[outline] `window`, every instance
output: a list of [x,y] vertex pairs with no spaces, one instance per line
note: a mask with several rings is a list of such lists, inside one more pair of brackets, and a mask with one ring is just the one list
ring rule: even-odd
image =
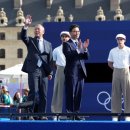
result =
[[23,49],[18,49],[17,52],[17,58],[23,58]]
[[1,24],[5,23],[4,22],[3,18],[2,20],[1,18]]
[[18,23],[21,24],[22,22],[21,18],[20,20],[19,18]]
[[60,19],[59,17],[58,22],[62,22],[61,17]]
[[0,49],[0,58],[5,58],[5,49]]
[[5,33],[4,32],[0,32],[0,40],[5,40]]
[[0,65],[0,70],[4,70],[5,69],[5,65]]
[[17,40],[21,40],[21,33],[19,32],[17,32]]

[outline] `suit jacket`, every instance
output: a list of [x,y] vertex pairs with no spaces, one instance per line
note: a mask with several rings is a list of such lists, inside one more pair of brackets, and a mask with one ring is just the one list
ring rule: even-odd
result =
[[[35,45],[38,49],[38,42],[35,36],[34,38],[32,37],[28,37],[27,34],[27,30],[23,28],[22,27],[21,34],[21,38],[22,40],[25,44],[27,48],[27,50],[28,52],[22,68],[22,72],[23,71],[27,73],[31,73],[34,72],[37,67],[37,65],[39,58],[39,54],[37,50],[36,49],[33,44],[35,44]],[[47,76],[52,73],[49,71],[51,70],[46,70],[47,68],[51,68],[52,64],[52,47],[51,43],[47,41],[44,38],[43,40],[44,51],[41,55],[40,53],[42,59],[45,61],[43,62],[45,62],[43,67],[45,75]]]
[[86,78],[87,74],[84,62],[84,60],[87,60],[89,55],[88,51],[83,51],[83,50],[78,54],[77,50],[76,49],[75,45],[71,39],[67,42],[65,43],[63,43],[63,52],[66,58],[65,74],[67,74],[67,76],[82,77],[83,75],[83,78]]

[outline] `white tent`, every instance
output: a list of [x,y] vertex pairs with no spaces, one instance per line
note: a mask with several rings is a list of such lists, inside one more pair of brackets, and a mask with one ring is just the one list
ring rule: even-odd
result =
[[1,70],[0,73],[0,77],[1,75],[8,76],[13,76],[11,75],[16,76],[24,75],[22,76],[28,75],[22,71],[21,70],[21,69],[23,65],[24,64],[18,64],[14,66],[6,69],[5,70]]
[[27,73],[22,72],[21,69],[23,65],[24,64],[18,64],[14,66],[6,69],[5,70],[1,70],[0,73],[0,80],[4,83],[1,83],[7,85],[11,95],[13,96],[16,91],[20,90],[21,94],[22,93],[22,89],[25,88],[29,87],[28,86],[28,84],[27,80],[28,82],[28,77]]

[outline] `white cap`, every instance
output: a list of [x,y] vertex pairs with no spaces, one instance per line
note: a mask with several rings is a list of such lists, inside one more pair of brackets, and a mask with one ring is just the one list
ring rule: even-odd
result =
[[123,34],[117,34],[116,36],[116,40],[118,38],[122,38],[126,40],[126,36]]
[[63,35],[68,35],[70,38],[70,33],[67,31],[63,31],[60,33],[60,37]]

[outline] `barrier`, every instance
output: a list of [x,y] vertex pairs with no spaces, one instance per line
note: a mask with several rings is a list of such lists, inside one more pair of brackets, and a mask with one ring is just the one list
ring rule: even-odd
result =
[[[111,90],[112,74],[112,70],[108,67],[107,62],[108,55],[111,48],[117,46],[116,40],[115,37],[118,33],[123,33],[125,34],[127,38],[126,43],[127,46],[129,46],[130,36],[129,38],[130,31],[129,26],[130,28],[130,22],[128,21],[104,21],[100,22],[92,21],[94,22],[88,21],[90,22],[63,22],[59,23],[55,22],[43,23],[46,31],[44,38],[46,39],[52,43],[53,49],[61,44],[60,33],[61,31],[65,30],[69,30],[69,26],[72,24],[77,24],[80,26],[81,34],[80,38],[83,42],[86,38],[90,38],[90,44],[88,48],[90,53],[90,57],[86,64],[88,75],[83,92],[83,98],[81,106],[81,112],[110,112],[111,110],[110,101],[111,103]],[[48,92],[48,107],[47,112],[50,112],[50,108],[52,96],[53,87],[53,80],[49,83]],[[64,109],[63,107],[63,111],[65,111]]]
[[[95,121],[93,117],[95,117],[95,115],[98,119],[98,121],[101,121],[100,117],[109,117],[116,116],[118,117],[118,121],[120,121],[124,120],[124,117],[129,116],[130,116],[130,113],[102,113],[96,112],[98,113],[2,113],[4,114],[0,113],[0,117],[3,117],[0,119],[8,120],[12,120],[16,119],[18,120],[22,120],[22,117],[27,117],[31,116],[36,117],[42,117],[40,116],[48,117],[49,120],[53,120],[53,118],[51,117],[56,116],[57,118],[57,122],[60,118],[60,120],[71,120],[66,117],[74,117],[70,119],[73,120],[71,121],[76,120],[73,118],[78,116],[80,117],[84,117],[84,120],[81,121],[90,121],[92,117],[94,122]],[[105,120],[103,121],[110,121],[107,119]],[[20,119],[16,118],[19,117],[20,117]],[[6,117],[8,118],[5,118]]]
[[[90,57],[86,64],[88,75],[84,88],[83,93],[83,98],[81,106],[81,113],[89,113],[87,112],[96,113],[96,112],[103,113],[109,113],[111,112],[111,108],[110,104],[111,100],[111,87],[112,71],[107,65],[107,60],[110,49],[117,45],[116,42],[115,37],[117,33],[124,33],[127,38],[126,43],[129,47],[130,35],[129,37],[130,31],[130,22],[128,21],[104,21],[102,22],[64,22],[60,23],[55,22],[43,23],[45,27],[46,32],[45,35],[45,39],[46,39],[52,43],[53,49],[61,44],[60,36],[60,32],[64,30],[68,30],[70,25],[74,23],[79,25],[81,30],[81,34],[80,38],[81,38],[83,42],[86,38],[86,37],[90,39],[90,44],[88,48],[90,53]],[[53,80],[49,82],[48,90],[47,113],[50,113],[50,109],[52,97],[53,87]],[[65,112],[65,105],[64,103],[63,112]],[[104,117],[105,120],[109,117]]]

